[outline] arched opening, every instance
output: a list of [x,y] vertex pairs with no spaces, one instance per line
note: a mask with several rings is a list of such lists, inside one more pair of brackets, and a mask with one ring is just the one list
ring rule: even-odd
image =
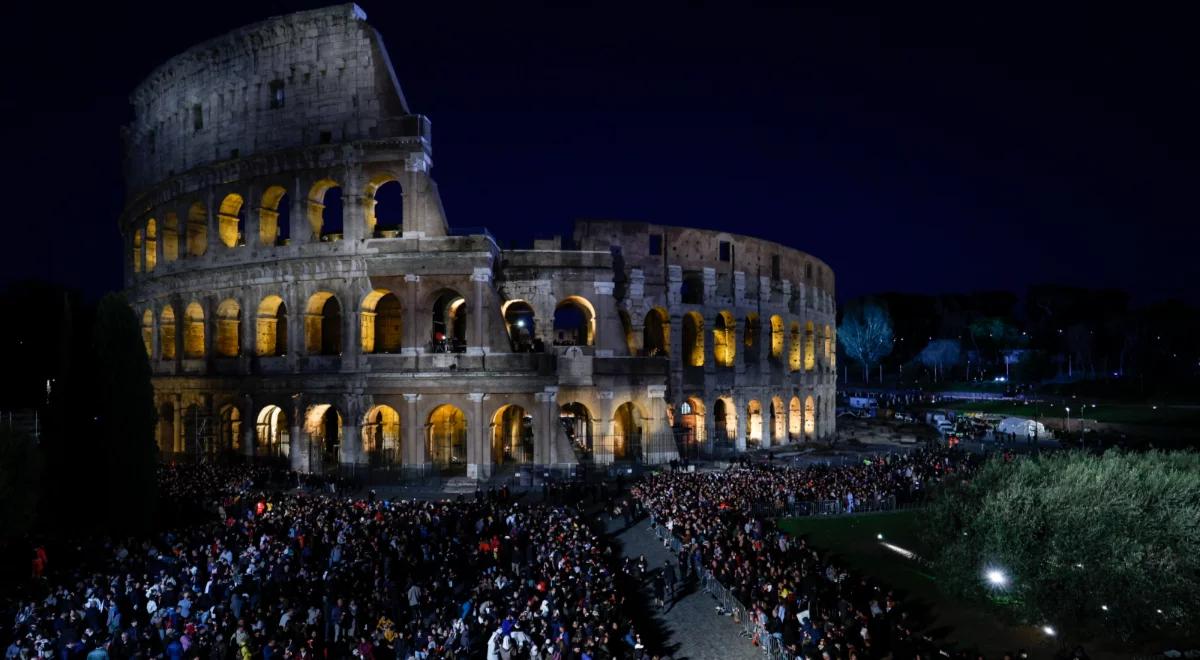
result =
[[286,306],[280,296],[274,295],[267,295],[261,302],[258,308],[256,323],[256,339],[255,354],[260,357],[276,357],[286,355],[288,346],[287,321],[287,313]]
[[560,422],[579,460],[590,460],[593,455],[594,419],[589,410],[582,403],[574,402],[560,406]]
[[203,203],[196,201],[189,207],[186,224],[186,234],[187,252],[190,257],[198,257],[204,255],[207,249],[208,237],[207,209]]
[[692,311],[683,316],[683,350],[686,366],[693,367],[704,367],[705,353],[703,319],[698,312]]
[[174,311],[172,305],[165,305],[160,315],[159,334],[160,332],[159,350],[160,358],[165,361],[176,359],[176,321]]
[[183,412],[181,418],[183,430],[183,445],[189,455],[217,453],[218,448],[210,414],[196,404],[191,404]]
[[714,321],[713,337],[714,345],[714,359],[717,366],[728,368],[734,366],[736,351],[736,331],[734,317],[727,311],[720,311]]
[[570,346],[592,346],[594,342],[595,324],[595,313],[594,308],[590,302],[580,296],[570,296],[559,302],[556,307],[553,320],[554,338],[555,345]]
[[760,402],[756,400],[750,400],[747,405],[746,443],[748,448],[760,448],[763,434],[762,411]]
[[161,226],[162,254],[163,258],[166,263],[174,262],[179,258],[179,225],[178,216],[172,212],[167,212]]
[[748,364],[756,364],[759,360],[759,350],[761,330],[761,324],[758,314],[751,313],[746,316],[744,322],[744,337],[743,341],[744,351],[744,361]]
[[306,352],[311,355],[340,355],[342,351],[341,330],[342,326],[341,305],[332,293],[322,291],[314,294],[309,298],[305,318],[305,342]]
[[789,406],[789,415],[788,430],[789,438],[793,441],[797,441],[801,439],[802,435],[802,409],[801,402],[798,396],[793,396],[790,401]]
[[311,472],[320,472],[336,467],[339,463],[342,438],[342,418],[339,411],[331,404],[320,404],[309,407],[305,419],[305,431],[309,437],[309,468]]
[[218,212],[218,235],[221,241],[226,247],[231,248],[244,244],[245,221],[244,206],[244,201],[241,195],[234,193],[229,193],[221,202]]
[[701,399],[694,397],[688,397],[680,406],[679,420],[681,431],[681,444],[686,448],[695,448],[707,442],[707,438],[705,422],[705,405]]
[[401,352],[403,314],[399,299],[395,294],[385,289],[375,289],[364,299],[360,316],[360,330],[362,349],[364,353],[397,353]]
[[225,451],[241,451],[242,418],[241,411],[235,406],[231,404],[223,407],[220,412],[219,449]]
[[789,370],[793,372],[800,371],[801,365],[800,324],[793,320],[790,330],[791,338],[789,349]]
[[269,405],[261,409],[257,417],[255,454],[259,456],[278,457],[287,457],[290,453],[290,434],[287,416],[279,406]]
[[530,304],[523,300],[512,300],[505,303],[502,310],[511,345],[513,352],[535,352],[535,343],[540,344],[536,332],[536,320],[534,311]]
[[375,177],[368,183],[363,203],[365,216],[366,236],[385,237],[396,237],[403,229],[403,191],[400,183],[390,175],[384,174]]
[[141,229],[135,229],[132,239],[131,250],[132,267],[135,274],[142,272],[143,248],[143,235]]
[[157,229],[157,221],[152,218],[147,221],[145,239],[145,271],[149,272],[155,269],[157,262],[157,244],[158,240]]
[[811,395],[806,398],[804,405],[804,434],[806,439],[812,440],[815,436],[817,426],[816,421],[817,414],[813,397]]
[[704,301],[704,290],[703,273],[698,271],[686,271],[682,273],[681,290],[681,301],[683,304],[696,305],[701,305]]
[[290,235],[290,207],[286,189],[282,186],[274,185],[269,187],[264,191],[259,211],[259,240],[261,245],[266,246],[287,245]]
[[[814,325],[812,321],[808,321],[805,328],[804,347],[804,370],[810,372],[815,369],[815,336]],[[798,336],[799,330],[797,323],[793,331],[794,335]]]
[[431,339],[433,352],[447,352],[462,353],[466,351],[466,325],[467,309],[465,297],[452,290],[447,290],[438,295],[434,302],[432,309],[432,318]]
[[241,312],[239,303],[233,299],[226,299],[219,304],[217,312],[217,354],[223,357],[236,357],[241,354],[240,333]]
[[495,412],[491,424],[491,441],[492,461],[497,466],[511,463],[526,464],[533,462],[533,416],[527,415],[522,407],[515,405],[506,405]]
[[142,336],[146,352],[148,358],[153,358],[154,314],[150,309],[146,309],[142,315],[141,326]]
[[736,440],[737,434],[737,414],[731,398],[727,397],[720,397],[714,403],[715,440],[723,444],[729,444]]
[[312,235],[323,241],[334,241],[341,240],[343,228],[342,211],[342,198],[341,189],[337,182],[330,179],[321,179],[314,184],[310,190],[308,200],[307,213]]
[[465,471],[466,456],[467,421],[464,413],[458,408],[449,404],[444,404],[431,411],[426,425],[427,453],[432,464],[441,471],[448,472]]
[[169,453],[174,452],[176,439],[174,408],[173,404],[169,402],[165,402],[160,405],[158,410],[157,431],[157,443],[159,451],[165,453]]
[[834,337],[834,330],[830,325],[826,324],[823,330],[824,353],[825,359],[824,363],[828,371],[833,371],[835,367],[836,345]]
[[396,410],[387,405],[379,405],[370,409],[365,416],[362,426],[362,446],[370,467],[387,467],[401,464],[402,460],[401,456],[400,417]]
[[670,352],[670,331],[669,316],[666,311],[658,306],[648,311],[644,319],[643,336],[643,350],[646,356],[668,356]]
[[785,337],[784,323],[782,318],[778,315],[772,315],[770,318],[771,334],[770,355],[773,360],[782,360],[784,351]]
[[184,359],[198,359],[205,357],[205,322],[203,309],[198,303],[192,302],[185,308],[184,355]]
[[613,460],[628,460],[640,458],[642,451],[643,421],[644,417],[634,402],[626,402],[616,409],[612,423],[611,452]]
[[771,436],[773,444],[782,444],[786,442],[787,436],[787,430],[786,426],[787,418],[782,400],[779,396],[771,398]]

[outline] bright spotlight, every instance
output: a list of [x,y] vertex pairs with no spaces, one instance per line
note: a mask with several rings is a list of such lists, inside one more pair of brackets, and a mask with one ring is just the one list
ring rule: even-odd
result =
[[876,535],[878,540],[882,540],[884,538],[882,534],[881,533]]
[[1109,609],[1107,605],[1102,605],[1101,607],[1102,611],[1103,611],[1107,612]]
[[1042,631],[1048,636],[1054,637],[1056,634],[1055,630],[1052,626],[1046,625],[1042,627]]
[[986,571],[985,576],[989,584],[996,587],[1005,587],[1008,583],[1008,577],[1001,569],[990,569]]

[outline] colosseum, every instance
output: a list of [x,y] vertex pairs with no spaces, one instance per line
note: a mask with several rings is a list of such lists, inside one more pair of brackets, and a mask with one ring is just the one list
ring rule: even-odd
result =
[[430,120],[409,110],[381,38],[358,6],[347,4],[271,18],[193,47],[157,68],[131,95],[135,118],[125,129],[127,203],[120,218],[127,294],[140,320],[154,376],[159,446],[163,453],[226,454],[287,463],[301,472],[362,471],[385,478],[443,474],[482,480],[531,468],[559,472],[590,466],[658,463],[682,456],[728,453],[821,439],[834,431],[834,274],[822,260],[788,247],[731,232],[605,220],[577,220],[571,236],[530,242],[530,249],[503,249],[485,229],[451,227],[434,180]]

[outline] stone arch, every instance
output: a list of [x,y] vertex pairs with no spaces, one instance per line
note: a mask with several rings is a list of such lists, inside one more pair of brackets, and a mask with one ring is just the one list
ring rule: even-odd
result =
[[714,359],[716,366],[729,368],[734,366],[736,353],[736,323],[733,316],[730,312],[723,310],[716,315],[714,322],[713,334],[714,350]]
[[392,292],[386,289],[375,289],[366,296],[361,305],[360,320],[360,336],[363,353],[400,353],[403,335],[402,331],[403,311],[399,298]]
[[668,312],[660,307],[653,307],[645,315],[643,325],[643,350],[646,356],[655,356],[659,355],[666,356],[670,355],[670,318]]
[[138,228],[133,231],[131,246],[131,256],[133,272],[136,274],[142,272],[143,268],[142,264],[143,260],[143,236],[142,229]]
[[398,179],[390,173],[380,173],[371,178],[364,191],[363,206],[366,236],[381,236],[380,232],[388,232],[392,237],[403,230],[403,205],[404,191]]
[[429,414],[425,428],[426,434],[427,454],[431,463],[440,471],[458,472],[465,471],[467,456],[467,436],[468,424],[466,416],[460,408],[451,404],[443,404],[433,409]]
[[340,411],[332,404],[323,403],[310,406],[306,411],[304,429],[308,437],[308,464],[310,472],[321,472],[339,465],[343,428],[343,418]]
[[145,238],[145,258],[144,263],[146,272],[150,272],[154,270],[157,264],[157,251],[158,235],[157,222],[154,218],[150,218],[146,223]]
[[580,346],[590,346],[594,344],[596,321],[595,307],[585,298],[573,295],[560,300],[556,305],[553,324],[555,345]]
[[174,360],[176,357],[176,319],[174,309],[169,303],[163,307],[160,317],[159,332],[160,337],[159,346],[159,355],[162,360]]
[[174,452],[176,439],[175,416],[175,409],[173,403],[169,401],[165,401],[159,405],[157,412],[158,413],[157,428],[157,444],[159,452],[170,453]]
[[258,307],[256,322],[255,354],[260,357],[276,357],[286,355],[288,346],[288,326],[286,305],[280,296],[271,294],[264,297]]
[[466,334],[468,309],[466,298],[453,289],[442,289],[435,294],[432,304],[432,323],[430,333],[433,352],[465,352],[467,341]]
[[179,222],[177,214],[173,212],[167,212],[163,218],[161,229],[162,253],[164,262],[168,263],[176,261],[179,257]]
[[141,319],[141,329],[142,337],[146,352],[148,358],[153,359],[154,321],[154,312],[150,309],[146,309],[143,313]]
[[274,405],[267,405],[260,410],[256,419],[255,448],[255,454],[259,456],[290,456],[290,429],[287,416],[281,407]]
[[363,454],[367,457],[368,464],[374,467],[382,467],[402,464],[400,414],[393,408],[386,405],[375,405],[364,416],[361,429]]
[[235,299],[230,298],[221,302],[217,310],[217,323],[216,350],[218,355],[224,357],[238,357],[241,353],[241,306]]
[[497,466],[511,463],[524,464],[532,463],[534,450],[533,441],[533,425],[532,416],[528,415],[522,406],[509,404],[497,409],[493,415],[490,427],[492,462]]
[[339,301],[333,293],[325,291],[318,291],[309,298],[306,309],[305,320],[305,344],[306,352],[311,355],[340,355],[342,351],[342,309]]
[[743,330],[744,334],[743,341],[744,353],[743,360],[747,363],[753,364],[758,362],[760,349],[759,348],[761,336],[761,322],[758,313],[750,313],[745,316]]
[[801,362],[800,325],[798,321],[792,321],[790,331],[789,358],[789,370],[792,372],[797,372],[801,370]]
[[832,371],[835,367],[836,355],[836,346],[833,328],[828,324],[824,325],[823,334],[825,364],[828,370]]
[[784,444],[787,440],[787,417],[782,399],[778,396],[774,396],[771,400],[771,436],[773,444]]
[[[813,321],[807,321],[805,326],[804,343],[804,370],[811,373],[815,368],[815,333]],[[794,332],[798,332],[798,328]]]
[[731,397],[718,397],[714,402],[713,407],[714,413],[715,437],[716,441],[724,443],[731,443],[736,440],[738,430],[737,411]]
[[537,339],[536,314],[531,304],[522,299],[515,299],[504,302],[501,308],[511,347],[514,352],[530,352],[534,350],[534,346]]
[[703,318],[697,311],[690,311],[684,315],[683,320],[682,342],[685,361],[685,366],[694,367],[703,367],[705,359],[704,332],[704,323]]
[[805,400],[804,405],[804,435],[807,440],[811,440],[815,437],[817,425],[817,411],[813,396],[809,395]]
[[747,447],[756,448],[761,447],[763,435],[763,430],[762,407],[759,401],[755,400],[750,400],[747,405],[746,436]]
[[232,404],[228,404],[220,408],[218,440],[220,451],[240,451],[242,447],[241,441],[243,416],[239,407]]
[[273,246],[286,244],[290,236],[290,207],[287,190],[281,185],[271,185],[263,193],[258,213],[259,221],[259,243],[264,246]]
[[631,401],[627,401],[619,406],[614,413],[611,430],[611,440],[608,447],[613,460],[621,460],[636,459],[641,457],[642,447],[646,416],[638,405]]
[[245,229],[244,198],[236,193],[229,193],[223,199],[219,206],[218,215],[218,235],[222,243],[229,249],[243,244]]
[[781,316],[777,315],[770,316],[771,336],[770,354],[772,359],[779,360],[783,359],[785,340],[784,322]]
[[205,318],[202,306],[197,302],[192,302],[185,307],[184,321],[185,325],[183,338],[184,342],[184,359],[199,359],[205,357]]
[[307,208],[307,216],[313,237],[318,237],[322,240],[337,240],[341,238],[342,232],[342,202],[340,185],[332,179],[324,178],[315,182],[309,190]]
[[206,253],[208,244],[208,212],[206,207],[200,200],[192,203],[188,210],[185,231],[186,235],[187,253],[189,257],[200,257]]
[[803,419],[801,399],[797,396],[793,396],[790,400],[789,405],[789,415],[788,428],[789,438],[794,441],[802,439],[803,429]]
[[705,444],[708,439],[706,427],[706,409],[703,400],[697,397],[688,397],[679,405],[679,424],[682,436],[681,441],[686,446],[695,446]]
[[593,456],[594,445],[595,419],[591,412],[582,402],[571,402],[560,406],[560,422],[578,458],[589,458]]

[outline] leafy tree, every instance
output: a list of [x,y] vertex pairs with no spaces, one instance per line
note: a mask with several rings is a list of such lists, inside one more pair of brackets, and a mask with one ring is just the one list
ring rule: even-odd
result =
[[939,339],[929,342],[917,356],[917,361],[934,371],[936,381],[936,374],[940,371],[944,373],[945,369],[954,367],[960,362],[962,353],[960,344],[957,340],[947,339]]
[[880,304],[868,299],[851,303],[844,312],[842,323],[838,328],[838,339],[841,343],[846,355],[863,366],[864,374],[864,382],[869,382],[869,371],[871,366],[877,363],[891,352],[893,347],[893,330],[891,320],[887,312]]
[[[1200,633],[1200,623],[1193,614],[1200,609],[1200,554],[1190,550],[1200,545],[1200,454],[1188,452],[1124,454],[1113,451],[1099,457],[1077,452],[1010,462],[994,458],[973,478],[948,486],[936,498],[925,517],[926,533],[937,553],[933,560],[941,584],[952,593],[989,602],[1030,625],[1051,625],[1079,638],[1099,630],[1113,630],[1124,638],[1161,639]],[[988,570],[1002,570],[1008,579],[1001,589],[984,577]]]
[[33,523],[40,493],[40,482],[43,461],[39,450],[31,437],[0,427],[0,540],[20,537],[29,530]]

